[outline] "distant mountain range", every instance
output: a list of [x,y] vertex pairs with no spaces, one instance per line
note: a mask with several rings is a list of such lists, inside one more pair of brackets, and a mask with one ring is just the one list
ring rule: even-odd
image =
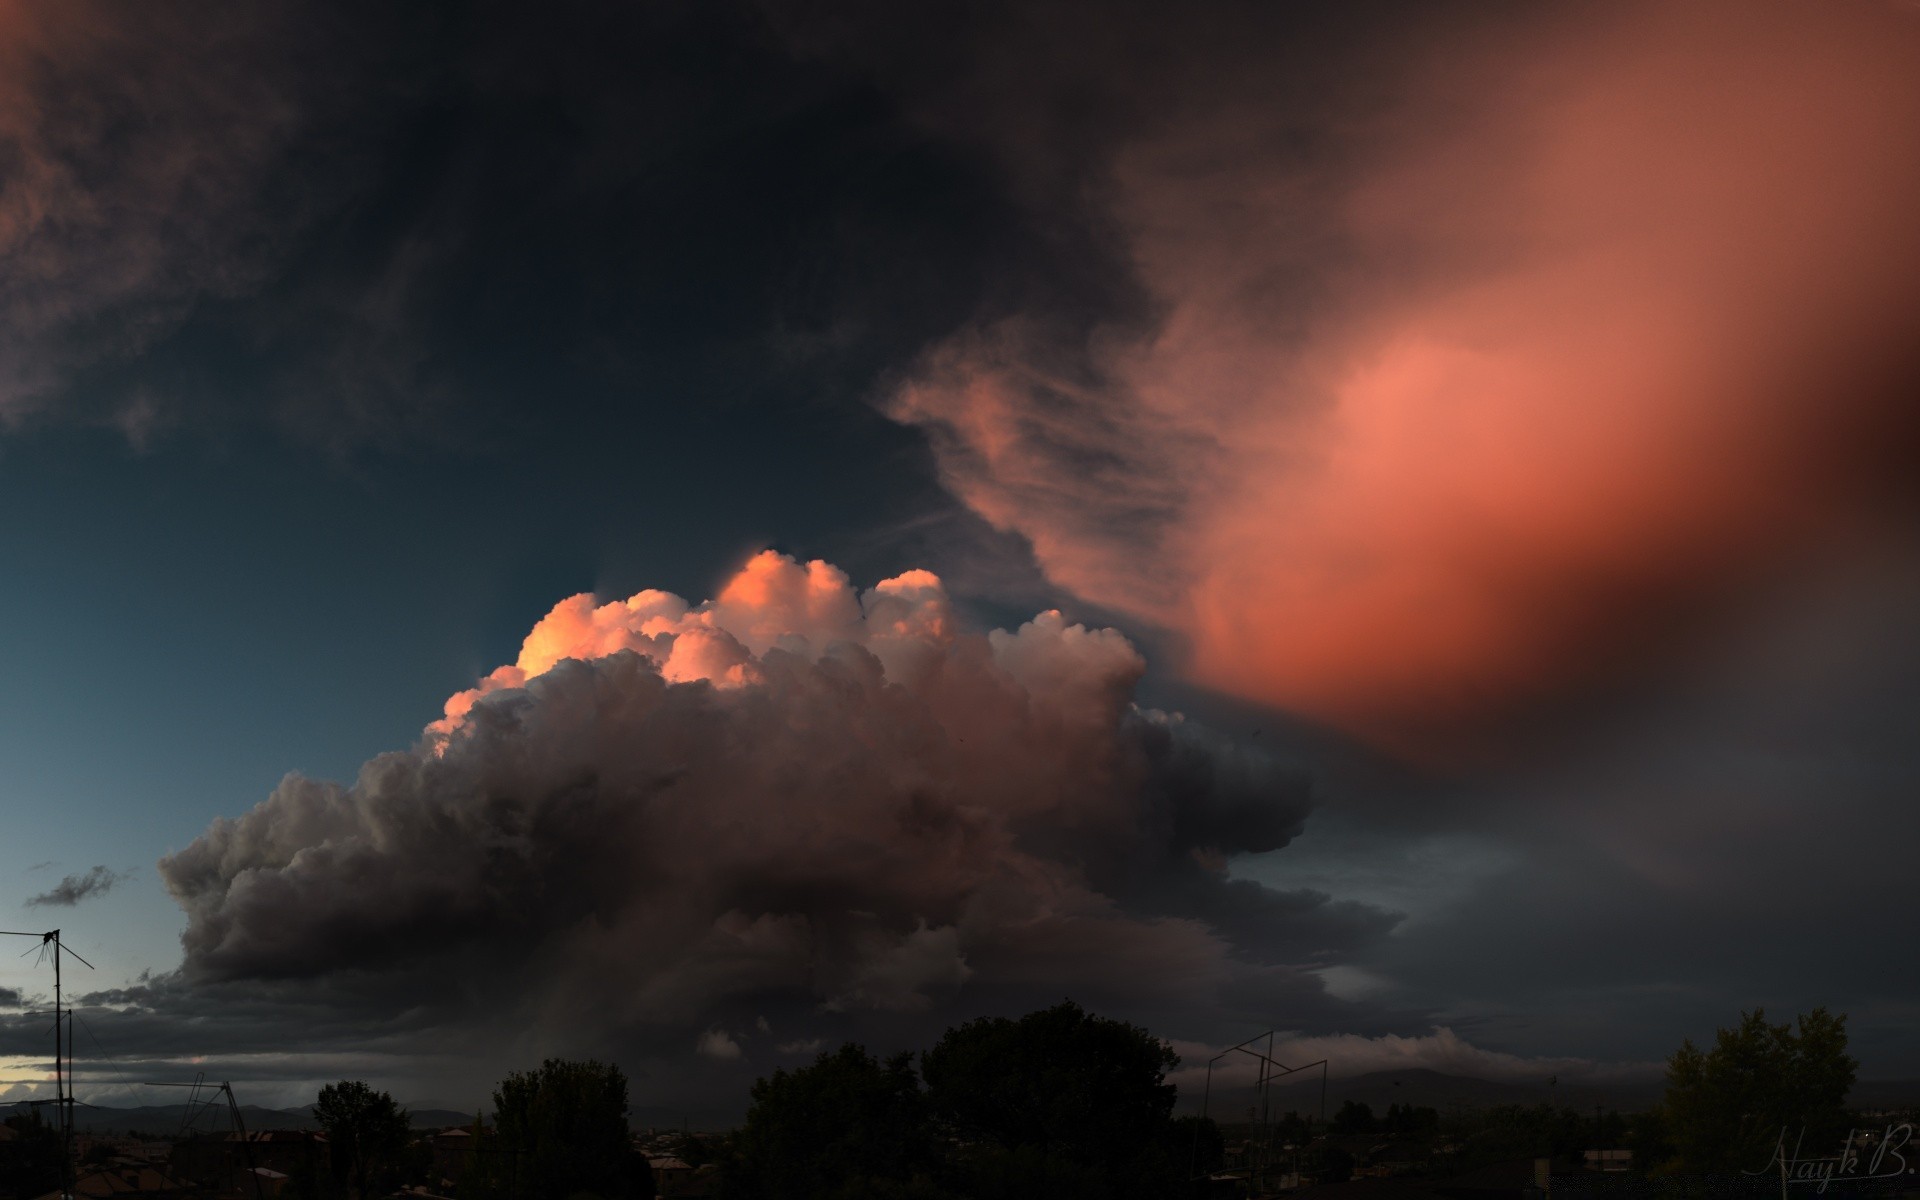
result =
[[[119,1108],[75,1105],[75,1130],[82,1132],[110,1132],[172,1137],[185,1132],[223,1132],[231,1129],[231,1117],[224,1104],[187,1106],[183,1104]],[[244,1104],[239,1111],[247,1130],[319,1128],[310,1109],[274,1109]],[[430,1129],[456,1125],[471,1125],[475,1114],[439,1109],[410,1109],[414,1129]],[[31,1111],[26,1103],[0,1105],[0,1117]]]
[[[1550,1085],[1547,1077],[1525,1082],[1500,1081],[1446,1074],[1426,1068],[1329,1079],[1325,1095],[1329,1117],[1347,1100],[1367,1104],[1377,1116],[1394,1104],[1431,1107],[1443,1112],[1502,1105],[1552,1103],[1586,1112],[1598,1106],[1622,1112],[1642,1111],[1657,1104],[1665,1087],[1660,1077],[1607,1081],[1564,1079]],[[1868,1109],[1920,1104],[1920,1080],[1871,1080],[1858,1083],[1850,1096],[1854,1107]],[[1297,1111],[1303,1115],[1319,1113],[1321,1083],[1317,1077],[1290,1085],[1276,1084],[1271,1090],[1269,1105],[1278,1112]],[[1235,1119],[1224,1114],[1242,1115],[1253,1097],[1251,1087],[1218,1088],[1209,1106],[1216,1119]],[[1200,1096],[1182,1096],[1181,1112],[1199,1112]]]
[[[1583,1080],[1510,1082],[1451,1075],[1422,1068],[1330,1079],[1325,1093],[1329,1117],[1348,1099],[1369,1105],[1377,1116],[1394,1104],[1433,1107],[1443,1113],[1498,1105],[1552,1103],[1585,1111],[1597,1106],[1624,1112],[1643,1110],[1658,1102],[1663,1087],[1659,1078],[1605,1082]],[[75,1107],[75,1129],[84,1132],[116,1132],[167,1137],[179,1135],[188,1126],[189,1106]],[[628,1115],[634,1128],[723,1130],[739,1123],[742,1113],[638,1105]],[[1850,1099],[1856,1108],[1869,1109],[1920,1105],[1920,1080],[1868,1080],[1857,1084]],[[311,1110],[241,1106],[242,1118],[249,1130],[318,1128]],[[1318,1114],[1321,1086],[1316,1077],[1289,1085],[1275,1085],[1269,1102],[1274,1113]],[[1216,1120],[1239,1120],[1254,1099],[1251,1087],[1218,1087],[1209,1099],[1209,1109]],[[450,1109],[423,1107],[409,1109],[416,1130],[471,1125],[475,1114]],[[225,1106],[194,1106],[193,1131],[226,1131],[231,1125]],[[1182,1095],[1179,1111],[1199,1112],[1201,1096]],[[0,1104],[0,1117],[31,1111],[25,1103]]]
[[[174,1137],[187,1130],[190,1109],[184,1104],[129,1107],[80,1105],[75,1108],[75,1129],[80,1132],[114,1132],[156,1137]],[[635,1106],[629,1113],[630,1124],[637,1129],[689,1129],[696,1132],[723,1130],[738,1124],[743,1114],[709,1110],[684,1110],[659,1106]],[[241,1105],[241,1117],[248,1130],[316,1129],[319,1125],[310,1109],[275,1109],[252,1105]],[[407,1107],[415,1130],[471,1126],[476,1114],[440,1107]],[[224,1104],[191,1106],[192,1132],[225,1132],[231,1128],[231,1118]],[[32,1110],[27,1103],[0,1104],[0,1119]]]

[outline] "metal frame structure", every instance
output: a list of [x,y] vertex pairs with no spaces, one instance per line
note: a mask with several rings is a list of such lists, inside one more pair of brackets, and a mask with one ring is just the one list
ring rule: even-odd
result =
[[[1216,1064],[1234,1054],[1245,1054],[1257,1060],[1258,1070],[1255,1086],[1259,1100],[1258,1157],[1249,1163],[1250,1194],[1261,1195],[1272,1139],[1271,1126],[1270,1094],[1273,1083],[1289,1075],[1319,1067],[1322,1072],[1319,1123],[1325,1126],[1328,1060],[1323,1059],[1293,1067],[1283,1065],[1271,1056],[1276,1032],[1269,1030],[1218,1053],[1208,1060],[1201,1115],[1203,1121],[1210,1117],[1212,1075]],[[1199,1178],[1198,1147],[1200,1130],[1196,1128],[1190,1162],[1190,1178]],[[1265,1053],[1252,1047],[1263,1040],[1267,1043]],[[1255,1139],[1249,1138],[1250,1151]]]
[[183,1134],[195,1117],[194,1107],[196,1103],[204,1103],[205,1108],[211,1109],[215,1102],[211,1099],[200,1101],[200,1090],[209,1088],[215,1096],[224,1094],[235,1133],[241,1145],[248,1173],[253,1183],[256,1200],[265,1200],[262,1180],[256,1168],[251,1140],[244,1124],[239,1105],[229,1082],[213,1084],[206,1081],[203,1074],[191,1082],[145,1081],[143,1086],[162,1087],[183,1087],[191,1089],[186,1104],[187,1111],[183,1121]]

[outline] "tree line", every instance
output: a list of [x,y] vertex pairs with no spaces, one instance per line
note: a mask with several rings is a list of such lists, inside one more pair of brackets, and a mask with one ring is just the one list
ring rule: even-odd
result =
[[949,1030],[918,1057],[907,1052],[880,1059],[852,1042],[795,1071],[778,1070],[755,1083],[745,1124],[716,1148],[724,1196],[731,1200],[936,1200],[1046,1196],[1072,1200],[1127,1200],[1180,1194],[1197,1143],[1210,1166],[1218,1162],[1220,1138],[1209,1122],[1172,1116],[1176,1089],[1165,1077],[1179,1061],[1168,1046],[1140,1027],[1090,1014],[1070,1001],[1018,1018],[980,1018]]
[[[1192,1178],[1222,1165],[1223,1132],[1209,1120],[1173,1116],[1175,1053],[1143,1028],[1094,1015],[1070,1001],[1016,1019],[980,1018],[953,1028],[925,1051],[878,1057],[854,1042],[756,1081],[744,1125],[717,1140],[687,1142],[681,1157],[717,1166],[718,1193],[730,1200],[985,1200],[1029,1196],[1120,1200],[1188,1194]],[[1442,1119],[1432,1108],[1393,1105],[1381,1116],[1350,1100],[1324,1125],[1287,1113],[1274,1132],[1276,1143],[1320,1145],[1315,1173],[1331,1181],[1344,1175],[1339,1137],[1384,1136],[1458,1141],[1454,1166],[1544,1154],[1578,1160],[1585,1149],[1630,1149],[1638,1172],[1650,1176],[1731,1175],[1764,1167],[1780,1137],[1829,1154],[1862,1120],[1846,1106],[1859,1064],[1847,1051],[1846,1018],[1817,1008],[1790,1024],[1772,1024],[1756,1009],[1702,1048],[1685,1041],[1668,1061],[1663,1101],[1645,1113],[1590,1115],[1548,1105],[1506,1105]],[[493,1092],[493,1126],[476,1117],[455,1185],[461,1200],[645,1200],[655,1183],[628,1130],[628,1081],[617,1066],[592,1060],[548,1060],[536,1071],[510,1073]],[[355,1080],[323,1086],[312,1109],[326,1137],[324,1152],[294,1171],[286,1189],[295,1200],[365,1200],[430,1177],[432,1150],[391,1095]],[[40,1195],[57,1185],[60,1144],[51,1126],[31,1112],[6,1119],[11,1137],[0,1138],[0,1197]]]
[[[494,1124],[489,1128],[477,1113],[455,1184],[461,1200],[647,1200],[656,1193],[647,1159],[633,1147],[627,1121],[628,1083],[619,1067],[594,1060],[548,1060],[536,1071],[510,1073],[493,1092]],[[427,1177],[433,1164],[431,1146],[413,1136],[409,1114],[386,1093],[357,1080],[323,1086],[312,1109],[326,1139],[326,1158],[292,1174],[287,1187],[296,1200],[360,1200],[392,1193],[405,1184]]]
[[[1205,1166],[1218,1165],[1221,1138],[1210,1122],[1172,1116],[1176,1090],[1165,1078],[1179,1060],[1165,1044],[1140,1027],[1090,1014],[1069,1001],[1018,1019],[980,1018],[950,1030],[925,1052],[879,1057],[851,1042],[796,1070],[777,1070],[754,1084],[744,1125],[712,1144],[689,1143],[683,1156],[717,1165],[717,1192],[730,1200],[948,1200],[1046,1195],[1069,1200],[1129,1200],[1178,1195],[1197,1151]],[[615,1065],[551,1059],[535,1072],[512,1074],[495,1089],[493,1127],[476,1119],[457,1190],[461,1200],[632,1200],[654,1194],[648,1162],[633,1149],[627,1123],[627,1081]],[[407,1115],[388,1095],[353,1080],[323,1087],[313,1110],[328,1140],[325,1164],[289,1181],[297,1200],[365,1200],[425,1175],[424,1146],[412,1138]]]

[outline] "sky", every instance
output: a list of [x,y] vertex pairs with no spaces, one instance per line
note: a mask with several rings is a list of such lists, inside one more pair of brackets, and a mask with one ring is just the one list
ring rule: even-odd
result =
[[[298,1104],[326,1080],[363,1077],[408,1102],[474,1109],[504,1074],[558,1054],[618,1060],[639,1104],[735,1111],[753,1078],[843,1041],[916,1048],[960,1020],[1074,999],[1171,1039],[1189,1065],[1262,1030],[1347,1074],[1408,1065],[1517,1081],[1639,1079],[1743,1012],[1845,1011],[1863,1078],[1920,1077],[1920,976],[1907,945],[1920,674],[1915,322],[1920,309],[1920,11],[1892,0],[1690,4],[811,4],[796,0],[396,9],[275,0],[248,9],[0,2],[0,927],[64,932],[83,1100],[148,1103],[138,1079],[230,1077],[249,1102]],[[44,1092],[49,965],[0,954],[0,1097]]]

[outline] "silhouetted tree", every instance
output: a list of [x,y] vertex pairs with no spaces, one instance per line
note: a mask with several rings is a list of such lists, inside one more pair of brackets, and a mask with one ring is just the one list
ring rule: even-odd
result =
[[25,1197],[38,1196],[57,1189],[61,1183],[62,1144],[58,1132],[36,1112],[6,1117],[4,1125],[16,1135],[0,1142],[0,1192]]
[[1533,1105],[1497,1105],[1449,1122],[1453,1135],[1460,1139],[1462,1147],[1456,1166],[1464,1169],[1504,1160],[1541,1157],[1575,1158],[1592,1140],[1592,1119],[1573,1109],[1542,1103]]
[[1376,1123],[1370,1105],[1347,1099],[1333,1117],[1332,1125],[1334,1132],[1345,1135],[1361,1134],[1372,1132]]
[[922,1074],[936,1118],[951,1135],[967,1146],[965,1193],[974,1197],[1032,1196],[1125,1198],[1166,1195],[1184,1172],[1168,1154],[1175,1089],[1164,1077],[1179,1062],[1174,1052],[1144,1029],[1089,1014],[1070,1001],[1019,1019],[983,1018],[952,1029],[922,1057]]
[[1632,1152],[1634,1170],[1647,1174],[1666,1174],[1672,1169],[1677,1154],[1668,1131],[1663,1108],[1657,1107],[1653,1109],[1632,1114],[1626,1121],[1622,1140],[1626,1149]]
[[343,1081],[322,1087],[312,1110],[327,1138],[332,1177],[337,1186],[348,1188],[353,1196],[366,1198],[376,1177],[390,1173],[408,1147],[410,1135],[410,1117],[386,1092],[376,1092],[362,1081]]
[[1309,1122],[1296,1112],[1289,1110],[1274,1126],[1273,1138],[1277,1145],[1304,1146],[1312,1137]]
[[313,1153],[299,1156],[289,1165],[288,1177],[280,1192],[291,1200],[332,1200],[339,1195],[341,1188],[331,1177],[331,1163],[321,1164]]
[[633,1151],[627,1119],[628,1082],[617,1066],[590,1060],[549,1060],[536,1071],[510,1074],[495,1090],[495,1131],[478,1158],[485,1166],[482,1191],[511,1200],[566,1200],[583,1194],[613,1200],[652,1195],[652,1179],[644,1158]]
[[1217,1124],[1209,1118],[1187,1115],[1175,1119],[1170,1126],[1170,1139],[1167,1145],[1167,1158],[1190,1178],[1204,1175],[1220,1170],[1224,1161],[1224,1138]]
[[1797,1018],[1797,1025],[1769,1025],[1760,1009],[1742,1015],[1739,1025],[1718,1031],[1713,1049],[1703,1052],[1687,1040],[1669,1061],[1663,1111],[1680,1170],[1717,1173],[1764,1167],[1784,1130],[1791,1146],[1804,1129],[1805,1143],[1832,1154],[1852,1123],[1845,1104],[1859,1064],[1847,1052],[1846,1017],[1818,1008]]
[[855,1197],[933,1197],[943,1195],[932,1178],[940,1165],[926,1103],[908,1053],[882,1061],[850,1042],[831,1054],[820,1054],[812,1065],[792,1071],[779,1070],[755,1083],[746,1122],[734,1138],[725,1165],[725,1194],[729,1200],[851,1200]]

